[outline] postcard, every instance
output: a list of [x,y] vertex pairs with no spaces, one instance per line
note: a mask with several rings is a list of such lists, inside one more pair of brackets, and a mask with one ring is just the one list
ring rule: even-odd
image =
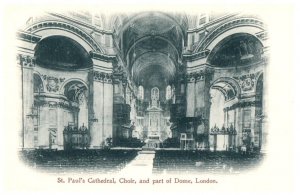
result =
[[5,187],[8,191],[22,192],[37,191],[41,192],[110,193],[160,193],[211,192],[215,193],[276,192],[294,193],[296,147],[293,116],[295,81],[294,58],[293,7],[288,5],[211,5],[197,3],[183,6],[123,5],[116,6],[101,4],[90,6],[7,6],[5,10],[4,32],[6,37],[2,67],[4,88],[3,118],[5,123],[3,131]]

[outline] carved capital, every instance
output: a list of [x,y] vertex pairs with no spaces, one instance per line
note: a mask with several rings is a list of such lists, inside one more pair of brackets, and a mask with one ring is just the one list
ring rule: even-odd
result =
[[93,77],[94,81],[102,82],[107,83],[112,83],[112,74],[108,73],[101,72],[97,71],[93,71]]
[[199,70],[200,71],[192,72],[188,73],[186,76],[188,82],[195,82],[202,81],[207,77],[214,73],[214,70],[215,69],[206,67]]
[[17,54],[17,63],[23,67],[34,67],[36,63],[36,61],[34,57],[26,55],[19,54],[18,56]]

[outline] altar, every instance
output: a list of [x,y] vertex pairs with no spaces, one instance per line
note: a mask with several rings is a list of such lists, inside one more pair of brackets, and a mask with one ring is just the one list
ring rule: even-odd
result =
[[144,111],[144,116],[138,118],[138,129],[140,129],[143,131],[144,139],[147,148],[158,148],[163,141],[169,137],[171,137],[170,123],[169,122],[170,116],[166,114],[166,110],[164,110],[164,106],[161,105],[159,93],[159,88],[155,87],[151,89],[151,100],[148,105]]

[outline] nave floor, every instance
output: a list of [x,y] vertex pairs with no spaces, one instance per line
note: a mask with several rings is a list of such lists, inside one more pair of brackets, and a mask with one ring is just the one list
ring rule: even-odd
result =
[[221,152],[193,151],[167,150],[148,151],[137,149],[114,149],[112,150],[88,150],[62,151],[41,150],[25,151],[20,151],[19,154],[21,160],[30,167],[36,170],[52,174],[58,173],[61,174],[75,173],[90,174],[105,174],[114,173],[127,175],[128,174],[144,174],[142,175],[177,173],[197,174],[201,173],[218,174],[238,174],[248,170],[251,170],[258,166],[264,159],[264,154],[254,154],[242,155],[237,153]]

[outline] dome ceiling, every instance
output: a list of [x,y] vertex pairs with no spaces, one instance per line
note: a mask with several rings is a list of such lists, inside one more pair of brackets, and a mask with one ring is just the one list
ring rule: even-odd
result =
[[141,34],[162,34],[167,32],[171,30],[174,26],[174,20],[173,22],[170,18],[164,17],[163,20],[161,16],[154,13],[149,13],[148,15],[141,17],[135,20],[134,21],[130,26],[136,33]]
[[69,38],[62,36],[53,36],[44,39],[39,42],[35,49],[35,55],[37,63],[42,66],[53,69],[70,69],[70,70],[89,67],[93,64],[88,53],[84,49],[83,47],[73,40]]
[[230,36],[226,38],[217,45],[212,51],[207,61],[212,65],[223,67],[241,66],[246,65],[260,61],[261,57],[261,53],[263,49],[262,45],[258,39],[252,35],[243,33],[238,33],[240,34],[235,34]]
[[151,82],[153,81],[147,81],[146,78],[150,78],[151,74],[156,74],[156,73],[160,75],[165,79],[170,80],[172,80],[174,76],[176,71],[176,67],[172,60],[166,55],[162,53],[154,52],[149,52],[142,55],[135,61],[135,62],[132,69],[133,78],[136,82],[141,83],[142,79],[144,82],[141,84],[145,85],[147,84],[152,85]]

